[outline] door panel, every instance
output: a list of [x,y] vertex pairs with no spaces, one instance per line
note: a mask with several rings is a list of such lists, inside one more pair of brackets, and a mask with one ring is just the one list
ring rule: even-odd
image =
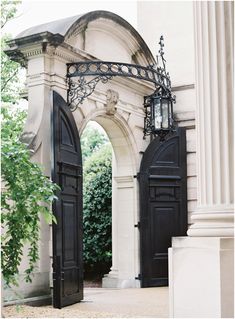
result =
[[139,177],[140,195],[140,228],[141,262],[141,286],[146,287],[163,286],[168,285],[168,248],[171,247],[171,238],[177,236],[182,236],[186,235],[187,227],[187,182],[186,159],[186,137],[184,128],[179,128],[175,134],[169,137],[166,141],[162,142],[157,138],[152,141],[144,154],[142,159]]
[[53,304],[55,308],[58,308],[78,302],[83,299],[83,278],[82,255],[82,162],[79,136],[75,122],[71,112],[62,97],[58,93],[53,92],[53,151],[54,158],[53,179],[61,188],[57,195],[58,199],[53,206],[53,211],[57,220],[57,224],[53,224]]

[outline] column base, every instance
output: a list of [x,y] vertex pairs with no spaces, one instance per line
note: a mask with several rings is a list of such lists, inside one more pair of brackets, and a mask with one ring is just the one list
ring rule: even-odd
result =
[[192,217],[192,224],[189,228],[187,232],[188,235],[194,237],[234,237],[234,209],[233,205],[229,206],[222,207],[217,205],[214,207],[202,207],[197,209],[197,211],[193,212]]
[[174,237],[172,240],[172,248],[169,249],[169,281],[170,303],[170,317],[193,318],[224,318],[233,317],[234,307],[234,261],[233,238],[215,237]]
[[135,279],[129,278],[131,279],[126,278],[126,279],[118,277],[118,272],[111,271],[109,274],[104,275],[104,276],[102,279],[102,288],[140,288],[140,281]]

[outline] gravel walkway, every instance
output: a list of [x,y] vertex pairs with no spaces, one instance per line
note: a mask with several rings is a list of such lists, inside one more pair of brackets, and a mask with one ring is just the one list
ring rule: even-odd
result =
[[15,318],[136,318],[140,317],[151,318],[161,318],[168,317],[168,287],[160,287],[158,288],[128,289],[114,289],[92,288],[85,288],[84,301],[61,309],[56,309],[51,306],[34,307],[28,306],[10,306],[4,307],[3,313],[6,319],[7,317]]

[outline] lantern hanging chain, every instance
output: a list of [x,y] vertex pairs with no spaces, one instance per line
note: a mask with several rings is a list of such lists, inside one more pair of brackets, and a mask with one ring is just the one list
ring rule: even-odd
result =
[[160,45],[160,47],[159,51],[158,51],[161,58],[162,66],[164,67],[161,67],[159,61],[159,57],[158,55],[156,56],[157,60],[157,68],[161,68],[159,69],[164,70],[165,75],[166,73],[166,68],[165,63],[166,61],[164,57],[164,39],[162,35],[161,34],[160,40],[158,44]]
[[[171,94],[171,81],[170,77],[169,72],[166,71],[166,60],[164,57],[165,52],[164,51],[164,39],[163,35],[160,36],[160,40],[158,43],[160,47],[159,52],[158,50],[159,55],[156,56],[157,64],[157,71],[163,74],[168,78],[168,84],[169,94],[171,98],[173,103],[176,103],[176,96]],[[161,61],[158,60],[162,59],[161,60]]]
[[157,64],[157,71],[164,75],[168,80],[168,87],[170,91],[171,89],[171,82],[169,72],[166,71],[166,59],[164,57],[165,52],[164,51],[164,38],[162,34],[160,37],[160,41],[158,43],[160,47],[159,52],[158,50],[159,55],[156,56]]

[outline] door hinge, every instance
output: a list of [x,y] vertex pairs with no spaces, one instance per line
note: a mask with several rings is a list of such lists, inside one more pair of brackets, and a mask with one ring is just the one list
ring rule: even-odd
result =
[[138,274],[138,276],[134,278],[137,280],[142,280],[142,278],[141,274]]
[[137,174],[132,177],[139,179],[140,175],[139,171]]
[[137,228],[139,229],[140,227],[140,220],[138,223],[133,226]]

